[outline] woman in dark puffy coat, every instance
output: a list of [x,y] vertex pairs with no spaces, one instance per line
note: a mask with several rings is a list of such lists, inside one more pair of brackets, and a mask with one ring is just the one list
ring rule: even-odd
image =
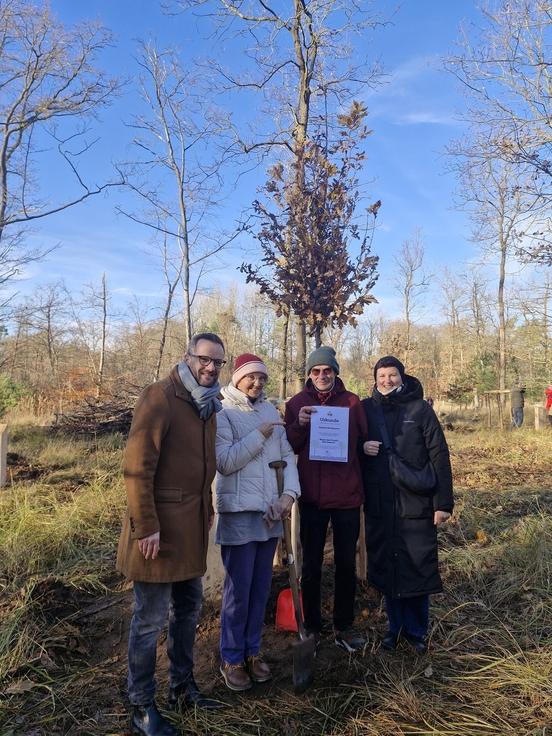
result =
[[[437,525],[449,519],[453,506],[452,477],[448,446],[439,422],[432,408],[423,398],[423,387],[417,379],[406,374],[403,364],[392,355],[379,359],[374,368],[375,386],[371,397],[361,401],[368,420],[368,440],[364,442],[362,463],[365,498],[365,518],[369,581],[384,594],[388,619],[388,630],[382,642],[384,648],[394,650],[401,635],[421,654],[427,650],[426,638],[429,624],[429,595],[443,590],[438,568],[437,539]],[[420,469],[430,460],[437,479],[433,489],[423,493],[402,490],[392,482],[382,428],[384,422],[393,451],[410,466]]]

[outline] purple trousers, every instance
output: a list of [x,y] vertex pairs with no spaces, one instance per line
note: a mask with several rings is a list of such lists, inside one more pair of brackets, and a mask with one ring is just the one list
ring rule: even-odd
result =
[[226,574],[224,583],[221,618],[220,652],[223,661],[232,664],[243,663],[246,657],[259,654],[261,646],[262,630],[267,602],[270,592],[272,576],[272,565],[278,539],[274,538],[263,542],[252,542],[241,545],[221,545],[221,555]]

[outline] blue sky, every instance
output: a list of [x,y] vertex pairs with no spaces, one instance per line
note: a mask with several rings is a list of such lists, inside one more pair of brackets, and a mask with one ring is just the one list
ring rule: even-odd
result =
[[[372,202],[379,198],[383,202],[373,249],[380,258],[380,277],[374,292],[383,307],[391,313],[400,305],[393,291],[393,258],[404,240],[421,227],[430,271],[439,272],[444,265],[459,272],[476,254],[469,240],[470,225],[465,214],[453,208],[454,177],[446,172],[445,146],[463,132],[459,114],[466,103],[451,76],[442,71],[441,59],[450,53],[459,34],[459,24],[478,20],[477,4],[468,0],[406,0],[400,5],[387,1],[374,4],[381,14],[392,19],[388,25],[365,38],[367,56],[380,59],[386,72],[385,83],[376,90],[367,90],[362,97],[369,110],[368,124],[373,131],[367,146],[366,189]],[[111,194],[37,223],[32,236],[35,243],[59,246],[46,260],[31,267],[18,287],[20,294],[32,291],[37,285],[63,277],[73,291],[85,283],[98,282],[105,270],[111,289],[123,299],[131,293],[153,303],[162,283],[156,260],[148,255],[149,237],[147,230],[115,214],[115,205],[126,199],[124,194]],[[86,17],[101,19],[114,33],[114,44],[102,61],[110,72],[130,79],[122,95],[103,116],[97,128],[102,137],[86,167],[89,176],[100,178],[111,161],[120,160],[127,154],[128,131],[123,122],[138,103],[134,84],[136,39],[155,39],[161,46],[178,45],[184,59],[211,53],[212,40],[204,39],[194,21],[184,16],[166,17],[155,0],[90,0],[83,4],[72,0],[52,0],[52,10],[68,26]],[[244,178],[228,201],[229,207],[217,213],[221,221],[230,222],[255,196],[255,188],[264,178],[263,170]],[[243,277],[234,269],[244,256],[239,247],[225,257],[225,268],[212,275],[213,283],[242,282]],[[60,173],[55,167],[47,173],[58,189],[61,185]],[[243,241],[242,246],[250,250],[251,244]]]

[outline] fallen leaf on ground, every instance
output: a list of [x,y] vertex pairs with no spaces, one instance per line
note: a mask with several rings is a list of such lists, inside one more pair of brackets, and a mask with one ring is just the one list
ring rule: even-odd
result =
[[30,691],[35,687],[37,687],[37,683],[34,682],[25,678],[14,682],[7,687],[5,692],[10,695],[13,694],[15,695]]

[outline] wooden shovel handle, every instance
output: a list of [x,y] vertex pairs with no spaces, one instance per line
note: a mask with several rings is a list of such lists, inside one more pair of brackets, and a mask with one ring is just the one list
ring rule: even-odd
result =
[[304,640],[308,638],[305,629],[303,621],[299,591],[299,586],[297,572],[293,551],[291,536],[291,519],[288,517],[282,520],[283,524],[284,538],[284,545],[286,553],[287,564],[295,616],[297,624],[300,639]]
[[[284,533],[283,538],[286,556],[289,577],[295,616],[297,624],[300,640],[308,639],[305,629],[303,621],[299,591],[299,587],[297,571],[293,554],[293,549],[291,535],[291,518],[288,516],[282,520]],[[284,487],[284,478],[283,471],[287,464],[285,461],[277,461],[268,464],[276,471],[278,493],[281,497]]]

